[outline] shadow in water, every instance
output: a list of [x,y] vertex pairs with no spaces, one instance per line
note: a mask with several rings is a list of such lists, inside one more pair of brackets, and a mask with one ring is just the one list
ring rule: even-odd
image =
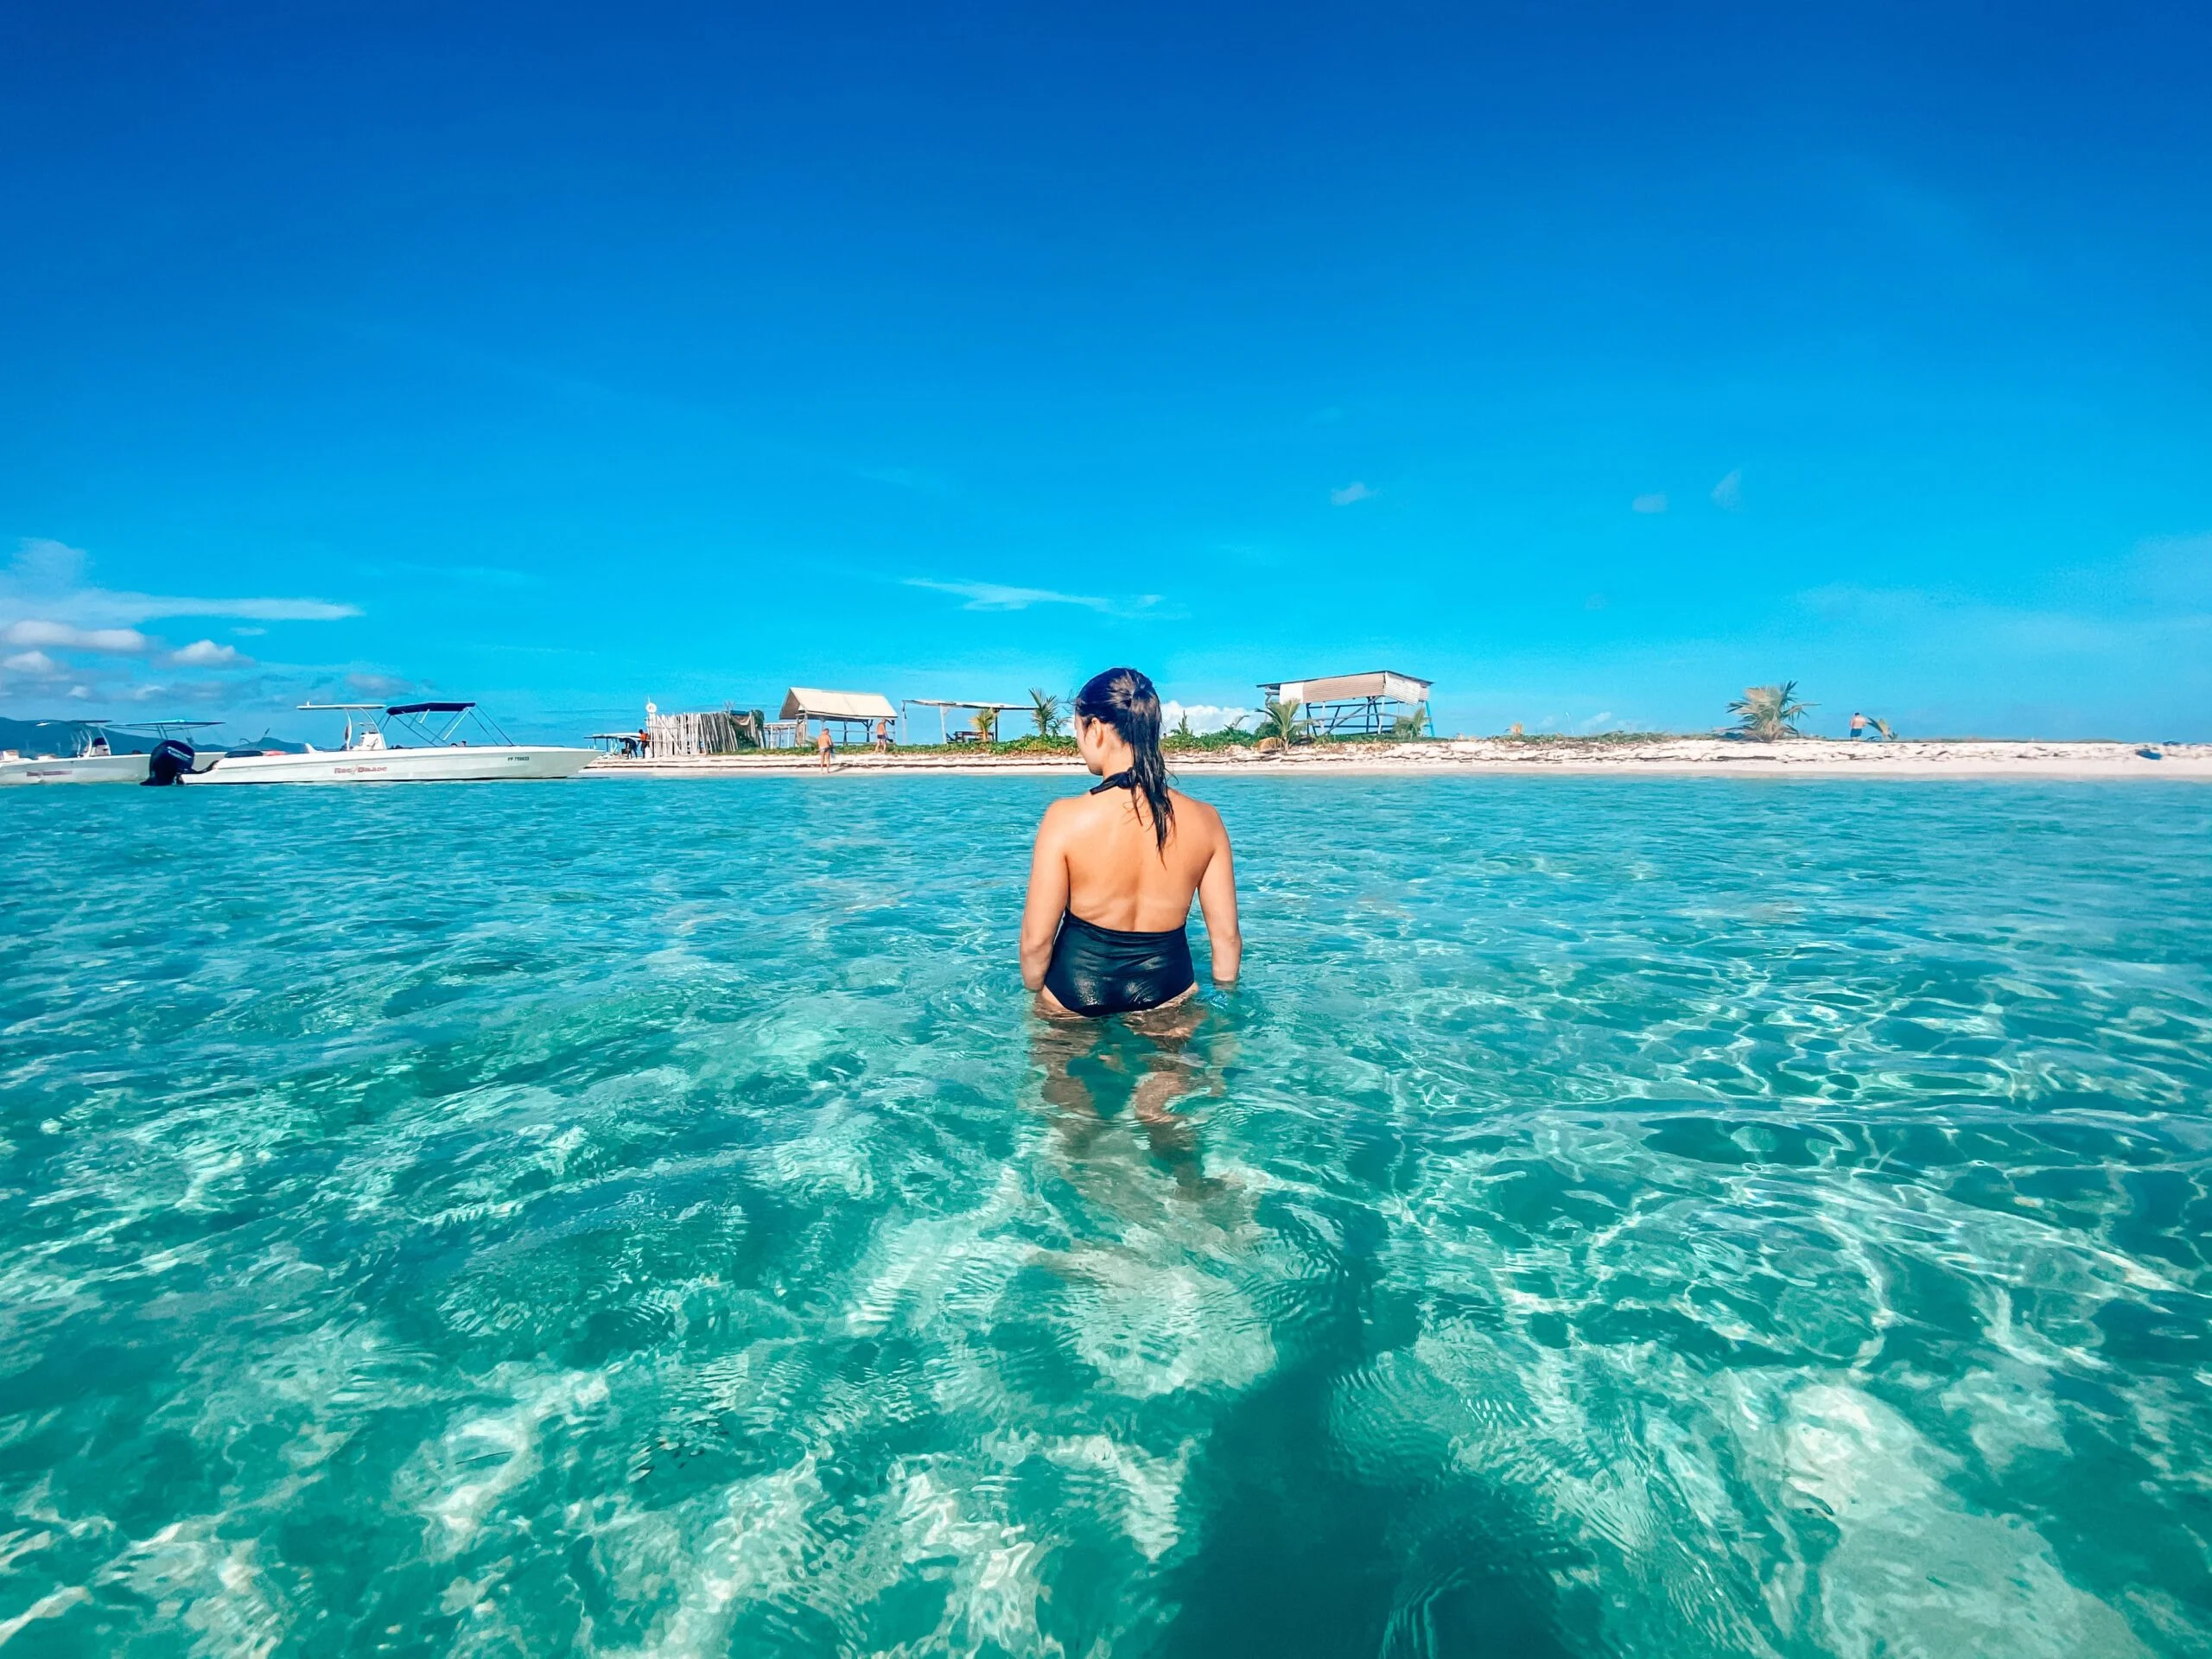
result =
[[1271,1332],[1279,1362],[1273,1375],[1231,1401],[1213,1421],[1183,1493],[1193,1548],[1173,1569],[1162,1599],[1176,1610],[1158,1648],[1168,1659],[1290,1654],[1377,1656],[1379,1659],[1559,1659],[1599,1646],[1591,1563],[1493,1484],[1415,1450],[1427,1440],[1419,1425],[1369,1427],[1359,1440],[1405,1448],[1388,1459],[1358,1455],[1341,1440],[1346,1413],[1374,1410],[1356,1384],[1369,1366],[1414,1335],[1414,1311],[1382,1284],[1382,1221],[1366,1205],[1306,1194],[1294,1206],[1273,1195],[1261,1203],[1258,1223],[1325,1268],[1276,1306]]
[[1333,1375],[1315,1365],[1278,1377],[1240,1400],[1217,1426],[1190,1484],[1198,1547],[1174,1572],[1165,1599],[1177,1609],[1158,1649],[1170,1659],[1296,1654],[1380,1656],[1380,1659],[1560,1659],[1590,1649],[1598,1623],[1586,1563],[1542,1535],[1503,1497],[1471,1481],[1394,1484],[1361,1476],[1330,1452],[1328,1400]]

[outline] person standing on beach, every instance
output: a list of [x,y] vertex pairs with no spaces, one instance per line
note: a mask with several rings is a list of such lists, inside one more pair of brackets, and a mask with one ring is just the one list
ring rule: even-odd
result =
[[1864,740],[1868,734],[1870,722],[1862,712],[1853,711],[1849,721],[1849,736],[1852,741]]
[[834,742],[826,721],[822,726],[816,740],[818,764],[823,770],[829,770],[832,765],[834,752]]
[[1126,667],[1108,670],[1085,683],[1072,703],[1076,740],[1088,770],[1103,780],[1086,794],[1052,803],[1038,828],[1019,942],[1023,982],[1046,1015],[1095,1017],[1172,1007],[1189,998],[1198,987],[1185,929],[1194,894],[1205,916],[1215,983],[1231,986],[1240,973],[1242,949],[1230,842],[1216,810],[1170,787],[1160,748],[1161,706],[1153,683],[1141,672]]

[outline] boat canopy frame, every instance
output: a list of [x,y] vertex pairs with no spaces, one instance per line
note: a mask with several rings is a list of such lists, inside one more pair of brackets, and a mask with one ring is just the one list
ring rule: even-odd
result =
[[[421,739],[423,747],[442,747],[467,745],[457,734],[465,724],[472,721],[502,747],[516,747],[513,739],[473,701],[421,701],[401,703],[372,702],[302,703],[296,707],[302,711],[346,712],[348,717],[346,747],[353,747],[356,713],[364,716],[361,725],[376,729],[389,747],[413,747],[391,742],[390,728],[396,725],[402,733]],[[442,728],[434,728],[426,715],[451,715]]]
[[226,722],[212,720],[156,719],[130,721],[104,719],[92,719],[73,722],[82,728],[76,739],[78,758],[92,752],[92,747],[94,733],[105,742],[111,733],[128,733],[137,741],[150,736],[157,742],[172,740],[175,734],[218,728]]

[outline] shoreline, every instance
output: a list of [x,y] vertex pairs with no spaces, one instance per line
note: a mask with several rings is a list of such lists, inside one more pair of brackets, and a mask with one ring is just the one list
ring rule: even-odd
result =
[[[1882,744],[1811,737],[1768,744],[1700,737],[1638,742],[1530,741],[1505,739],[1423,740],[1400,743],[1315,746],[1263,755],[1250,748],[1209,751],[1169,760],[1170,771],[1181,775],[1577,775],[1906,778],[2001,777],[2212,781],[2212,744],[2140,745],[2118,742],[2018,740],[1898,740]],[[876,753],[865,751],[840,755],[829,776],[884,774],[1087,776],[1073,756]],[[579,775],[687,778],[825,776],[810,754],[759,753],[658,760],[599,758]]]

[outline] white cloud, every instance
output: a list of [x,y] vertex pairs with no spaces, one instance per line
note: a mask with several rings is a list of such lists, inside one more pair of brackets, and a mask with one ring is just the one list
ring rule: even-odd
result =
[[1361,480],[1355,480],[1343,488],[1333,490],[1330,493],[1330,499],[1332,505],[1338,507],[1347,506],[1372,498],[1376,493]]
[[954,594],[968,601],[961,607],[966,610],[995,612],[1024,610],[1037,605],[1068,605],[1112,613],[1132,608],[1145,609],[1157,603],[1157,595],[1141,595],[1130,602],[995,583],[945,582],[918,577],[906,579],[906,585]]
[[1203,734],[1224,729],[1235,718],[1248,724],[1255,719],[1253,712],[1228,706],[1205,705],[1184,705],[1172,699],[1162,701],[1163,729],[1173,730],[1186,716],[1193,733]]
[[332,620],[359,615],[359,607],[314,599],[276,597],[207,598],[104,589],[86,584],[86,553],[50,538],[25,538],[8,570],[0,573],[0,618],[35,615],[96,630],[130,626],[160,618],[181,616],[224,617],[261,621]]
[[1668,511],[1669,499],[1665,493],[1653,493],[1637,496],[1630,503],[1632,512],[1641,514],[1662,514]]
[[66,623],[43,619],[23,619],[10,624],[0,633],[0,642],[13,645],[55,648],[118,655],[143,655],[151,649],[151,643],[144,634],[130,628],[84,629]]
[[202,667],[229,667],[249,664],[251,660],[234,648],[226,645],[219,645],[211,639],[203,639],[185,646],[173,653],[169,660],[175,665]]
[[1726,511],[1735,512],[1742,507],[1741,468],[1732,470],[1718,481],[1710,493],[1710,498],[1715,505]]
[[70,698],[79,700],[89,700],[94,696],[92,688],[81,683],[71,687],[67,694]]
[[85,551],[50,538],[22,538],[10,574],[16,582],[45,591],[58,591],[80,586],[88,556]]
[[265,635],[268,631],[264,627],[247,626],[241,626],[229,630],[234,637],[261,637]]
[[60,672],[60,664],[42,652],[35,650],[15,654],[0,662],[0,666],[14,672],[42,676],[54,676]]

